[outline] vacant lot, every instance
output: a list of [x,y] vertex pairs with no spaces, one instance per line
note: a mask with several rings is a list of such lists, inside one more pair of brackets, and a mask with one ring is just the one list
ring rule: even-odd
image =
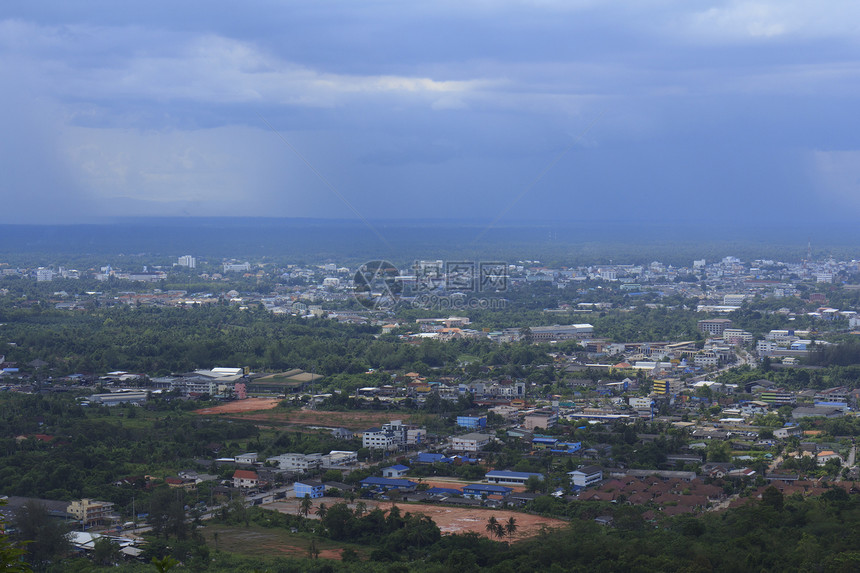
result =
[[[206,526],[202,531],[208,546],[222,551],[254,557],[307,557],[311,539],[307,534],[292,534],[289,530],[274,528],[270,529],[252,525],[248,527],[219,525]],[[366,549],[355,545],[337,543],[326,539],[316,538],[316,545],[320,552],[320,558],[341,559],[341,550],[350,546],[362,555]]]
[[[512,540],[529,538],[537,534],[543,527],[556,528],[568,526],[566,521],[506,510],[498,510],[469,507],[449,507],[427,504],[396,503],[402,513],[419,513],[429,516],[437,525],[443,534],[473,532],[487,537],[486,525],[490,517],[495,517],[497,521],[506,522],[509,517],[515,517],[518,528]],[[300,500],[288,499],[267,505],[266,508],[273,509],[298,516]],[[308,517],[314,518],[314,513],[321,502],[329,506],[344,500],[333,498],[316,499]],[[378,507],[386,511],[392,507],[393,503],[368,500],[364,502],[368,510]],[[356,502],[350,503],[350,507],[355,508]]]
[[231,414],[267,410],[275,408],[280,401],[279,399],[257,398],[248,398],[248,399],[229,402],[214,407],[195,410],[195,413],[203,415],[216,414]]
[[411,415],[387,412],[353,411],[349,412],[310,410],[273,410],[252,412],[247,409],[230,417],[257,422],[259,425],[278,426],[308,426],[343,427],[352,430],[363,430],[386,423],[392,420],[400,419],[405,422],[409,421]]

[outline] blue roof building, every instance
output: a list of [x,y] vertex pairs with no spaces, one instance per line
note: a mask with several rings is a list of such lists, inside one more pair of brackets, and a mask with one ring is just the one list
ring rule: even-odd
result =
[[420,463],[452,463],[454,459],[446,457],[442,454],[434,453],[425,453],[423,452],[418,454],[417,459],[416,457],[415,462]]
[[572,454],[577,452],[581,450],[582,448],[581,442],[558,442],[555,447],[550,450],[553,453]]
[[409,480],[383,478],[377,477],[367,477],[360,482],[361,486],[370,489],[381,491],[392,489],[398,489],[406,491],[414,489],[418,484]]
[[434,487],[426,490],[425,493],[432,495],[462,495],[464,491],[454,488],[448,488]]
[[403,476],[408,472],[410,468],[403,465],[399,464],[394,466],[389,467],[382,470],[383,477],[388,478],[399,478]]
[[463,497],[479,498],[491,495],[497,495],[506,496],[512,492],[512,488],[503,486],[488,484],[469,484],[463,488]]

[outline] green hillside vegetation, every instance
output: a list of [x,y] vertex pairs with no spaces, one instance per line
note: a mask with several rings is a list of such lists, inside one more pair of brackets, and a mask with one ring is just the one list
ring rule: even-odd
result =
[[[602,526],[589,519],[574,519],[566,529],[546,530],[535,538],[512,543],[490,540],[476,534],[442,535],[429,519],[409,513],[408,504],[385,514],[377,509],[360,517],[344,506],[332,506],[322,520],[312,520],[260,510],[249,510],[246,523],[229,515],[224,524],[205,528],[206,548],[177,544],[172,538],[152,545],[169,552],[171,544],[184,547],[179,553],[183,563],[173,571],[240,572],[244,571],[421,572],[474,571],[530,573],[537,570],[557,572],[687,572],[726,571],[807,572],[811,571],[854,572],[860,565],[860,543],[856,534],[860,525],[860,496],[835,488],[817,498],[806,499],[797,494],[785,499],[776,488],[766,489],[763,499],[735,509],[696,518],[684,516],[664,521],[657,527],[643,521],[635,509],[622,506],[607,509],[607,515],[615,517],[613,526]],[[281,538],[285,551],[305,549],[305,557],[264,558],[255,544],[255,533],[262,544]],[[128,564],[103,569],[120,572],[154,571],[152,565]],[[63,571],[101,571],[89,562],[65,562]],[[340,549],[342,560],[319,558],[319,551]],[[243,530],[248,547],[240,550],[233,541]],[[265,530],[289,531],[295,527],[297,534],[265,535]]]

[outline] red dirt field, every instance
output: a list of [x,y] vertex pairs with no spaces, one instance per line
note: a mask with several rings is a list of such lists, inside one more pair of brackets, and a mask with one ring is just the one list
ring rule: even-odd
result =
[[250,409],[236,412],[235,418],[256,422],[260,425],[281,426],[311,426],[342,427],[352,430],[365,430],[370,427],[377,426],[390,421],[399,419],[408,423],[411,415],[387,412],[363,412],[350,411],[346,412],[334,411],[306,410],[297,410],[257,412],[250,413]]
[[[404,504],[399,506],[401,512],[421,513],[431,518],[437,525],[443,533],[455,533],[474,532],[486,537],[490,537],[486,530],[487,520],[494,515],[498,521],[503,523],[507,521],[509,517],[514,517],[519,530],[513,535],[513,540],[525,539],[537,535],[543,527],[560,528],[568,525],[566,521],[504,510],[496,510],[481,508],[471,508],[449,507],[425,504]],[[392,502],[379,502],[379,507],[386,510],[392,506]]]
[[214,407],[195,410],[194,413],[202,415],[219,414],[231,414],[264,410],[269,410],[275,408],[280,401],[279,399],[256,398],[248,398],[248,399],[229,402]]
[[[506,510],[497,510],[482,508],[450,507],[427,504],[397,504],[368,500],[364,502],[369,510],[375,507],[388,511],[393,505],[397,505],[402,514],[408,513],[421,513],[431,518],[444,534],[474,532],[485,537],[489,537],[486,528],[488,519],[493,516],[503,524],[510,517],[514,517],[518,526],[518,530],[513,537],[514,541],[530,538],[538,534],[542,528],[558,528],[565,527],[569,524],[562,520],[549,518]],[[281,512],[297,515],[299,511],[300,499],[287,499],[265,506]],[[324,498],[315,501],[308,517],[315,518],[314,513],[322,500],[327,506],[344,501],[331,498]],[[354,510],[356,502],[348,504]]]

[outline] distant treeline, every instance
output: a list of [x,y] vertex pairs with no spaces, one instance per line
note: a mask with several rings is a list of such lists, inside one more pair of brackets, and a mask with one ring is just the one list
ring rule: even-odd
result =
[[[359,263],[382,258],[402,265],[418,259],[471,260],[538,260],[547,265],[582,265],[612,262],[646,264],[656,260],[679,266],[689,266],[693,259],[719,260],[730,254],[746,260],[764,258],[796,262],[806,256],[806,238],[791,243],[773,244],[771,229],[757,224],[731,230],[732,242],[707,238],[726,235],[724,227],[714,225],[713,233],[699,223],[687,225],[632,221],[623,222],[583,221],[506,222],[494,225],[479,220],[443,221],[404,220],[363,222],[354,220],[269,219],[261,218],[129,218],[98,224],[72,225],[0,225],[0,261],[16,265],[48,265],[76,261],[83,264],[95,260],[115,263],[120,258],[165,264],[184,254],[213,258],[234,257],[313,264],[319,262]],[[817,231],[812,257],[834,256],[850,259],[853,255],[853,229],[828,228]]]

